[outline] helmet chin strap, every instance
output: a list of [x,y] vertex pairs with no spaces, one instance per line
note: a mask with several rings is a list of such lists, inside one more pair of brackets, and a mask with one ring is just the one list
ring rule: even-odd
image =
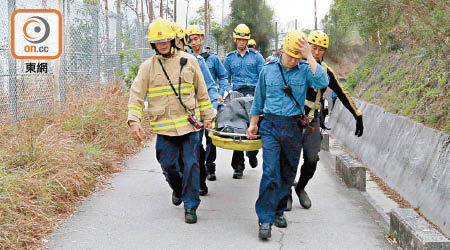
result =
[[161,55],[166,58],[170,57],[174,52],[174,47],[172,46],[171,45],[170,50],[169,52],[164,54],[160,53],[158,49],[156,47],[155,50],[157,55]]

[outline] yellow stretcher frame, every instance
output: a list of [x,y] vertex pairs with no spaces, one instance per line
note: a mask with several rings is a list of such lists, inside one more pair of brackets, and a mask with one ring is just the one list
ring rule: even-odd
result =
[[[243,135],[231,133],[220,132],[213,130],[208,130],[210,134],[208,134],[211,139],[213,144],[218,147],[225,149],[241,151],[251,151],[258,150],[262,148],[261,139],[250,140],[248,139],[241,139],[247,135]],[[229,137],[223,137],[219,135],[227,136]]]

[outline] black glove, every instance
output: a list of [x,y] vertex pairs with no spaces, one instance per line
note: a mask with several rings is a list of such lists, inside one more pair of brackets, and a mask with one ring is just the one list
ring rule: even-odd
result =
[[323,122],[325,121],[321,119],[320,122],[320,127],[324,130],[331,130],[331,128],[326,127],[325,123]]
[[362,116],[358,116],[356,119],[356,129],[355,134],[357,137],[361,137],[363,133],[364,128],[363,125],[363,121]]

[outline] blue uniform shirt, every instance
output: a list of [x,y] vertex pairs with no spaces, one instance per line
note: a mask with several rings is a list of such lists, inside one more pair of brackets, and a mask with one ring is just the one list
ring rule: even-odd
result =
[[210,52],[206,52],[205,49],[202,53],[202,55],[207,54],[209,55],[207,57],[203,56],[205,59],[206,63],[213,78],[218,84],[218,88],[219,94],[223,96],[225,91],[229,91],[231,90],[231,86],[228,80],[228,75],[227,71],[217,55],[214,54]]
[[250,87],[255,88],[257,83],[259,75],[264,65],[265,61],[261,54],[257,51],[251,48],[247,48],[247,50],[244,56],[241,56],[237,50],[228,53],[224,61],[224,66],[228,73],[228,79],[232,84],[232,89],[237,90],[243,87]]
[[[291,116],[300,115],[304,108],[304,104],[308,87],[315,88],[324,88],[328,86],[329,81],[329,77],[320,64],[317,65],[316,74],[313,75],[309,65],[306,61],[302,60],[298,65],[288,71],[281,64],[281,57],[268,63],[263,68],[261,72],[255,92],[253,104],[250,113],[251,115],[272,114],[282,116]],[[284,84],[283,79],[278,64],[282,66],[282,69],[288,85],[291,87],[293,96],[294,96],[300,105],[302,110],[297,108],[295,103],[290,96],[286,95],[283,90]]]
[[196,57],[198,62],[200,66],[201,71],[203,75],[205,83],[206,83],[208,91],[208,95],[213,106],[213,108],[217,110],[218,104],[219,103],[218,98],[218,90],[217,85],[213,78],[203,57],[194,53],[190,53]]

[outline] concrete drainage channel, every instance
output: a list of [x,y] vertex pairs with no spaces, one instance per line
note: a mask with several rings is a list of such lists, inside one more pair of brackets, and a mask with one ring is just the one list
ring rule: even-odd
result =
[[383,219],[381,226],[389,230],[389,236],[395,239],[395,243],[401,248],[405,250],[415,249],[420,250],[450,250],[450,241],[415,211],[411,208],[400,208],[399,204],[388,197],[371,177],[365,166],[362,165],[359,160],[354,157],[341,145],[327,134],[324,134],[321,148],[325,151],[329,151],[330,161],[334,164],[336,173],[348,188],[358,189]]

